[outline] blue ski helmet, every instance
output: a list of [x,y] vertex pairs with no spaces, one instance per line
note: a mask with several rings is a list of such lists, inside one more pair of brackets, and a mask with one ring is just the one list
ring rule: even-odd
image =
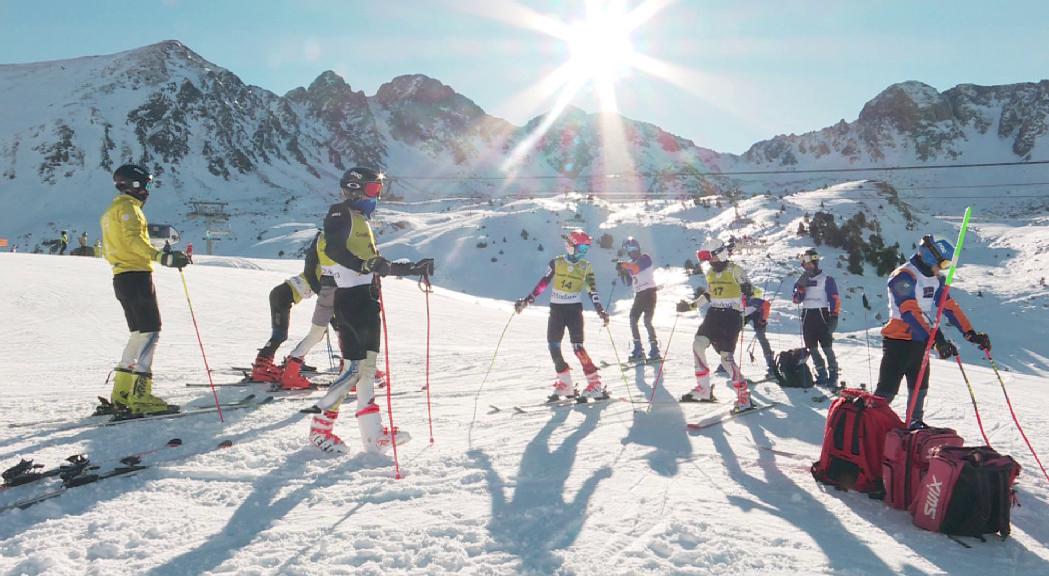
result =
[[621,243],[621,249],[633,259],[641,255],[641,248],[639,243],[633,236],[629,236]]
[[924,265],[934,271],[948,268],[954,256],[954,247],[949,241],[943,240],[935,240],[933,236],[930,234],[922,237],[917,254]]

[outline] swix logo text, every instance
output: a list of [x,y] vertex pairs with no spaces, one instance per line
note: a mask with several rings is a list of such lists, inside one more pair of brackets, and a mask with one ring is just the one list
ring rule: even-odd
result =
[[938,481],[935,476],[931,476],[931,480],[927,485],[928,489],[924,509],[924,514],[932,519],[936,519],[936,512],[941,491],[942,482]]

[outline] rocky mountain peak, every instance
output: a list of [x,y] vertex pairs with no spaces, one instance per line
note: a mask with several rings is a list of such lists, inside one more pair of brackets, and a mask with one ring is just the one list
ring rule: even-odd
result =
[[950,120],[953,116],[952,108],[948,99],[931,86],[917,81],[909,81],[891,85],[866,104],[859,114],[859,122],[863,124],[886,124],[906,133],[911,133],[925,124]]

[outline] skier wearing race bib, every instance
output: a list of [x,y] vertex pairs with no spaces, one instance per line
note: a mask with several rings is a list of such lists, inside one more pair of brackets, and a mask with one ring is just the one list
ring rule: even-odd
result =
[[696,254],[699,261],[709,263],[710,268],[705,274],[707,289],[691,300],[680,300],[677,305],[677,312],[686,312],[697,308],[701,299],[710,303],[696,334],[693,345],[696,384],[694,389],[682,396],[681,402],[716,402],[710,380],[710,368],[706,359],[706,349],[711,346],[719,355],[721,364],[729,375],[737,396],[733,411],[740,412],[751,408],[748,386],[733,356],[743,322],[744,299],[752,295],[751,283],[743,269],[728,260],[729,245],[718,239],[709,239]]
[[634,293],[634,298],[629,317],[633,343],[633,349],[627,361],[632,362],[644,362],[645,358],[638,322],[643,315],[650,346],[648,361],[659,361],[661,357],[655,331],[652,323],[657,297],[657,289],[654,278],[654,263],[648,254],[642,252],[639,242],[634,237],[627,237],[621,247],[631,261],[617,261],[616,268],[624,282],[632,286]]
[[[901,380],[905,375],[908,383],[908,404],[915,393],[915,386],[945,285],[942,272],[948,269],[954,256],[954,246],[946,240],[935,240],[931,234],[922,238],[918,251],[905,263],[892,272],[887,283],[890,319],[882,329],[883,341],[883,353],[875,394],[891,402],[898,392]],[[965,339],[976,345],[982,350],[991,350],[989,335],[974,330],[969,320],[949,293],[943,305],[943,314],[947,321],[961,331]],[[929,375],[928,366],[918,388],[912,419],[913,426],[922,422]],[[956,346],[944,336],[941,328],[936,332],[934,347],[943,360],[959,354]]]
[[551,400],[560,398],[577,396],[570,374],[570,369],[561,352],[561,344],[567,327],[574,353],[581,363],[587,383],[581,397],[596,399],[608,397],[596,368],[584,347],[584,324],[582,312],[582,292],[586,291],[595,310],[606,326],[610,318],[603,308],[596,290],[596,282],[590,262],[584,258],[591,244],[591,238],[579,228],[566,235],[566,254],[550,261],[546,274],[540,279],[530,294],[515,302],[515,310],[520,313],[549,287],[552,287],[547,334],[548,345],[557,375]]
[[[799,255],[799,260],[804,271],[794,287],[793,302],[802,306],[802,328],[804,343],[812,358],[816,373],[816,385],[836,388],[838,384],[839,368],[833,348],[833,334],[836,329],[841,306],[841,301],[835,279],[820,269],[819,264],[821,257],[815,249],[811,248]],[[818,350],[821,346],[826,356],[826,363]]]
[[178,412],[178,406],[172,405],[152,394],[152,361],[161,328],[161,321],[155,288],[152,279],[152,266],[155,261],[167,267],[183,268],[190,263],[188,256],[180,251],[160,252],[149,243],[147,220],[141,208],[149,197],[148,187],[153,179],[150,173],[138,165],[128,164],[119,167],[113,174],[114,185],[120,193],[101,218],[102,238],[105,248],[105,258],[112,266],[114,292],[123,309],[130,336],[120,361],[115,368],[114,381],[109,403],[104,402],[95,412],[99,414],[113,414],[119,417],[130,417]]
[[358,405],[355,413],[364,449],[369,452],[386,452],[394,442],[402,443],[411,439],[407,432],[383,427],[379,406],[374,401],[374,384],[371,375],[375,373],[381,335],[381,324],[379,304],[380,276],[433,275],[434,259],[427,258],[414,263],[388,261],[379,254],[369,221],[383,189],[384,176],[372,168],[356,167],[345,172],[339,183],[344,200],[330,207],[324,223],[325,255],[335,263],[325,267],[324,272],[332,277],[336,285],[333,302],[342,356],[347,362],[327,393],[310,411],[314,413],[308,442],[325,452],[346,453],[345,443],[332,431],[340,408],[349,391],[356,386]]

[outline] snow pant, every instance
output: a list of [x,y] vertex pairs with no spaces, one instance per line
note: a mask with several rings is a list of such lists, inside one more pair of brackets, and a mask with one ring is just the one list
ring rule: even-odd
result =
[[60,248],[58,254],[60,255],[64,255],[66,249],[69,243],[64,241],[60,243]]
[[114,292],[123,309],[130,335],[117,368],[151,374],[151,366],[156,345],[161,327],[161,319],[151,272],[135,271],[115,275],[113,279]]
[[644,323],[650,342],[656,342],[656,334],[652,322],[657,299],[657,289],[653,287],[641,291],[635,294],[629,316],[632,335],[635,341],[640,341],[641,339],[638,323],[640,318],[644,315]]
[[357,386],[358,410],[362,410],[374,401],[373,377],[376,367],[382,329],[377,289],[370,284],[345,288],[336,288],[334,295],[334,307],[341,354],[346,361],[343,370],[330,387],[328,393],[315,405],[324,410],[338,411],[346,395],[353,387]]
[[291,288],[285,281],[271,290],[269,297],[271,326],[271,335],[269,340],[260,351],[260,356],[272,358],[281,344],[287,340],[290,321],[290,311],[294,303],[293,294]]
[[718,353],[726,352],[731,355],[735,352],[737,339],[742,328],[742,321],[741,312],[732,308],[720,308],[710,307],[707,311],[702,322],[697,331],[696,335],[706,337],[713,346]]
[[[883,355],[879,370],[878,384],[874,394],[892,402],[898,392],[902,378],[906,376],[908,387],[908,406],[911,402],[911,398],[915,393],[915,385],[925,352],[926,343],[921,341],[890,339],[886,337],[883,341]],[[924,402],[927,393],[930,367],[928,365],[922,381],[918,388],[912,420],[917,422],[922,420],[924,412]]]
[[[828,308],[811,309],[803,309],[802,314],[803,336],[805,345],[813,360],[813,364],[818,373],[824,372],[829,368],[830,373],[835,376],[840,372],[833,349],[833,334],[829,325],[830,320]],[[826,354],[826,362],[820,353],[819,348]]]
[[751,323],[754,329],[756,339],[761,347],[767,366],[768,370],[773,371],[775,367],[774,354],[766,336],[767,322],[761,319],[761,312],[756,312],[747,317],[747,322]]
[[551,304],[547,330],[547,339],[551,357],[554,363],[555,369],[559,374],[569,368],[561,352],[561,344],[566,328],[575,354],[582,364],[584,374],[591,374],[597,370],[584,347],[584,325],[581,302],[571,304]]

